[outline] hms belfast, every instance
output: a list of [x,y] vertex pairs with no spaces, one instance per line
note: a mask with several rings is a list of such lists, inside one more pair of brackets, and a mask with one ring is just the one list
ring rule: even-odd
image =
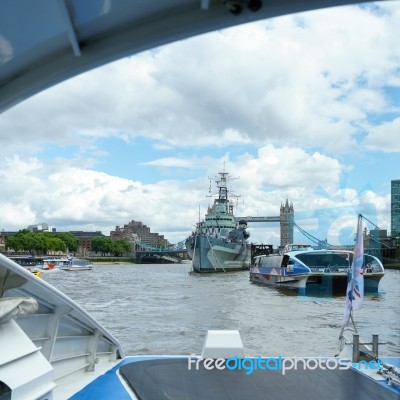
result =
[[250,236],[246,229],[248,223],[244,220],[240,220],[237,224],[233,211],[233,206],[228,197],[227,176],[228,172],[219,172],[220,178],[216,182],[218,193],[211,207],[209,207],[204,220],[196,224],[196,229],[186,240],[186,247],[188,254],[192,260],[193,270],[197,272],[225,272],[249,269],[251,258],[251,247],[247,240]]

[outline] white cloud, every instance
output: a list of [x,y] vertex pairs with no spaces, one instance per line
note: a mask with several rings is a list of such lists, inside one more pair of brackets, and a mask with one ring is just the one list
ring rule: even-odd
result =
[[400,117],[393,120],[383,123],[379,126],[371,127],[367,136],[364,141],[365,146],[369,149],[374,151],[395,152],[400,152]]
[[143,163],[140,164],[143,165],[156,166],[169,167],[191,167],[193,166],[193,162],[187,159],[178,158],[174,157],[168,157],[170,158],[165,158],[151,161]]
[[[198,218],[198,205],[203,215],[211,199],[206,197],[208,187],[207,176],[214,176],[224,161],[231,176],[241,178],[232,182],[236,193],[242,195],[238,201],[238,212],[242,215],[278,215],[280,203],[289,198],[302,220],[330,221],[329,239],[338,240],[348,220],[342,217],[375,207],[374,216],[383,227],[389,227],[389,197],[370,191],[359,194],[356,189],[340,187],[343,172],[351,172],[353,165],[343,163],[345,153],[400,152],[397,135],[400,130],[399,104],[387,94],[387,88],[399,90],[400,49],[397,35],[400,18],[399,2],[380,2],[377,6],[336,8],[264,21],[190,39],[122,60],[65,82],[24,102],[0,116],[0,155],[4,161],[0,174],[0,228],[19,229],[33,223],[47,222],[61,230],[86,229],[108,231],[133,219],[139,219],[174,242],[184,239]],[[171,170],[206,172],[204,178],[187,181],[153,179],[153,185],[97,171],[113,147],[102,148],[101,140],[115,138],[131,144],[139,136],[148,137],[151,149],[170,152],[171,156],[155,156],[150,149],[146,159],[139,164],[164,174]],[[278,243],[279,234],[276,227],[252,226],[253,241]],[[43,149],[53,146],[79,146],[75,153],[56,158]],[[230,144],[259,150],[253,155],[244,151],[230,158]],[[184,156],[173,155],[177,147]],[[313,210],[319,210],[320,216],[313,215]],[[0,42],[4,57],[6,47]]]
[[16,107],[0,118],[0,131],[10,139],[4,144],[9,147],[15,139],[25,152],[33,142],[36,150],[40,141],[88,145],[97,137],[142,135],[156,139],[162,144],[183,147],[218,145],[234,143],[252,143],[256,145],[286,142],[306,147],[320,146],[331,152],[348,152],[354,150],[359,129],[369,129],[368,113],[372,111],[377,114],[384,112],[390,105],[381,90],[384,86],[398,83],[399,77],[397,68],[400,62],[400,52],[395,33],[400,22],[399,10],[396,3],[384,2],[373,8],[341,7],[273,19],[209,34],[183,41],[108,65],[57,86]]
[[[100,230],[107,234],[111,230],[132,220],[140,220],[151,227],[152,231],[162,233],[172,242],[181,241],[188,235],[197,221],[200,207],[202,219],[212,198],[207,197],[209,185],[206,179],[187,181],[164,180],[153,184],[146,184],[62,163],[52,165],[33,158],[25,160],[15,157],[7,160],[0,176],[1,191],[0,196],[1,227],[8,230],[25,228],[29,224],[46,222],[60,230]],[[279,215],[280,204],[288,198],[292,201],[300,218],[310,210],[321,210],[333,221],[342,217],[343,209],[348,213],[351,207],[353,217],[363,204],[374,204],[386,222],[390,199],[381,197],[372,192],[367,192],[360,196],[352,189],[341,190],[338,180],[342,167],[338,161],[318,153],[310,154],[298,149],[289,147],[277,148],[270,145],[260,149],[257,157],[247,156],[234,162],[225,157],[226,168],[232,178],[241,177],[230,183],[230,187],[240,196],[237,203],[237,216],[259,215],[268,216]],[[252,241],[260,242],[271,241],[278,245],[279,229],[275,227],[252,225]],[[213,176],[219,171],[214,168],[222,164],[221,160],[202,160],[209,165],[209,176]],[[319,186],[324,187],[331,195],[322,197],[318,191]]]

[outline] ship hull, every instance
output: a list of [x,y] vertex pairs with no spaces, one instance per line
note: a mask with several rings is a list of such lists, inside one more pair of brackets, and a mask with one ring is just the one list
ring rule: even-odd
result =
[[290,289],[295,290],[305,290],[308,277],[308,274],[292,274],[288,276],[283,275],[279,275],[265,274],[261,272],[252,270],[250,272],[250,281],[253,283],[269,286],[273,286],[277,287]]
[[311,271],[307,266],[288,264],[289,256],[278,254],[271,254],[269,255],[263,255],[254,257],[253,264],[250,269],[250,281],[253,283],[284,288],[298,291],[302,294],[305,290],[307,280],[311,273]]
[[[328,273],[316,272],[312,272],[307,282],[307,290],[312,291],[324,291],[328,293],[331,292],[335,294],[345,294],[347,289],[348,281],[347,272],[336,272]],[[371,293],[378,292],[379,284],[380,281],[384,275],[384,272],[373,272],[371,273],[364,273],[364,292]]]
[[203,235],[195,235],[187,239],[186,246],[188,254],[192,259],[193,270],[197,272],[225,272],[243,270],[249,269],[251,252],[250,251],[250,246],[245,242],[240,243],[228,242],[226,240]]

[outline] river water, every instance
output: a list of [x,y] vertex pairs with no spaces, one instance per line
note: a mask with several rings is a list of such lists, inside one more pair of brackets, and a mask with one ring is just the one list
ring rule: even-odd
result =
[[[182,354],[201,353],[204,339],[208,329],[236,329],[240,331],[246,356],[332,356],[338,353],[338,340],[345,300],[344,296],[332,297],[299,296],[273,288],[255,285],[249,282],[249,271],[244,271],[226,274],[202,275],[190,274],[191,264],[128,264],[124,265],[96,265],[92,271],[68,272],[58,271],[45,273],[43,278],[76,301],[120,341],[127,355],[144,354]],[[379,339],[387,344],[379,346],[380,356],[400,356],[400,270],[386,270],[385,276],[381,281],[378,293],[365,296],[363,308],[355,312],[355,321],[362,338],[370,340],[373,333],[379,334]]]

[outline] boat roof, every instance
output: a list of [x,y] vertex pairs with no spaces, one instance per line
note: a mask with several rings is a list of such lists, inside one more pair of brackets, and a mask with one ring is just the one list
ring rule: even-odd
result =
[[235,15],[228,9],[235,3],[246,3],[233,0],[163,0],[141,1],[121,0],[117,1],[85,0],[44,0],[38,1],[22,0],[0,2],[0,113],[24,100],[48,88],[72,77],[121,58],[196,35],[258,20],[315,9],[355,3],[348,0],[321,0],[300,2],[296,0],[266,0],[258,11],[252,11],[243,5],[243,10],[239,15]]
[[[292,399],[326,400],[351,399],[356,391],[358,399],[382,399],[393,400],[398,399],[398,393],[378,384],[373,380],[354,369],[343,370],[339,368],[332,369],[328,367],[308,369],[300,367],[282,373],[278,366],[278,359],[269,358],[268,367],[254,368],[251,373],[240,368],[229,369],[229,374],[226,370],[212,369],[203,362],[197,363],[195,368],[195,360],[188,368],[188,360],[183,358],[167,358],[128,363],[120,367],[120,374],[137,396],[142,400],[179,398],[180,399],[204,399],[233,400],[249,398],[256,400],[273,399],[277,400]],[[84,390],[73,399],[86,399],[94,392]]]
[[295,256],[301,254],[314,254],[318,255],[323,254],[353,254],[355,250],[335,249],[303,249],[301,250],[290,251],[286,254],[288,254],[291,256]]

